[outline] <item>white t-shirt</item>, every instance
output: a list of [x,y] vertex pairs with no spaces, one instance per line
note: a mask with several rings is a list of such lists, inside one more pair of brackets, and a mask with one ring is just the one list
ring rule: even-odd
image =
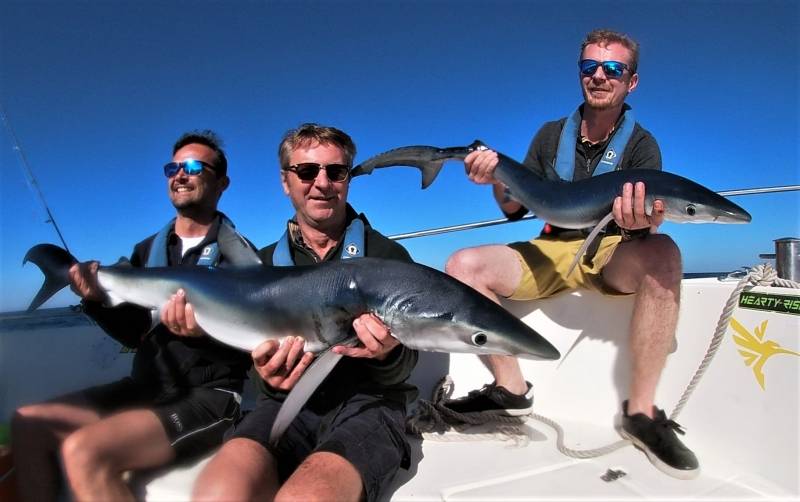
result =
[[180,237],[182,245],[181,256],[185,256],[186,252],[199,244],[204,238],[204,236],[196,237]]

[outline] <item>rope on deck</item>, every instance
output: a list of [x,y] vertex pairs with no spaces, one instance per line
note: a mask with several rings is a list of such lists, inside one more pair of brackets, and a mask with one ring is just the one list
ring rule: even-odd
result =
[[[454,384],[450,376],[446,375],[435,387],[431,401],[421,399],[417,401],[418,406],[414,413],[409,417],[406,423],[406,430],[411,434],[421,436],[426,439],[444,442],[450,441],[455,442],[493,440],[510,440],[521,446],[527,443],[529,438],[523,431],[522,427],[528,416],[517,417],[496,415],[490,412],[480,412],[465,414],[459,413],[449,408],[443,404],[453,395]],[[486,433],[465,433],[466,430],[477,425],[490,426],[494,432]],[[450,430],[456,431],[459,435],[445,435]]]
[[[490,412],[474,413],[466,415],[455,412],[444,405],[453,393],[453,382],[448,374],[436,387],[431,401],[419,400],[417,409],[407,422],[407,429],[409,433],[420,435],[425,439],[440,441],[501,440],[514,440],[518,443],[527,443],[528,437],[522,427],[527,417],[499,416]],[[800,283],[779,278],[775,270],[768,264],[759,264],[752,268],[737,284],[726,303],[705,356],[679,401],[669,417],[672,421],[679,415],[710,364],[723,340],[731,317],[738,303],[739,296],[744,289],[759,286],[774,286],[800,289]],[[549,426],[555,430],[557,435],[556,443],[558,451],[571,458],[585,459],[599,457],[631,444],[629,440],[623,439],[598,448],[578,450],[567,447],[564,440],[565,434],[560,424],[554,420],[534,413],[530,417]],[[475,425],[486,425],[493,426],[496,432],[479,434],[466,434],[462,432]],[[449,430],[453,430],[461,434],[451,435],[444,435]]]

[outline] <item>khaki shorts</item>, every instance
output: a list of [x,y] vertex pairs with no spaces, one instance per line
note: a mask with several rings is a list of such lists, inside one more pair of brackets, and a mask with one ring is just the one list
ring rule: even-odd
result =
[[567,272],[578,250],[584,242],[584,239],[562,240],[537,238],[527,242],[517,242],[507,245],[516,251],[523,271],[520,283],[515,291],[509,298],[515,300],[529,300],[549,297],[567,289],[590,289],[609,295],[625,295],[603,283],[602,269],[607,264],[621,240],[621,235],[604,236],[595,255],[588,264],[582,257],[570,276],[566,277]]

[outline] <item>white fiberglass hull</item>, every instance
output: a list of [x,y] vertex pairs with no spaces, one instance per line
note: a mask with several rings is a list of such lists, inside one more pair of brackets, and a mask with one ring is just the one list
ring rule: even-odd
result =
[[[553,500],[557,499],[628,500],[672,499],[691,500],[795,500],[800,498],[800,403],[800,357],[789,353],[776,353],[754,372],[759,356],[735,341],[736,330],[728,325],[719,350],[677,420],[687,431],[684,441],[699,457],[702,472],[697,479],[685,481],[672,478],[655,469],[640,451],[629,445],[601,457],[583,460],[568,457],[557,450],[554,429],[532,418],[522,428],[523,436],[513,441],[491,440],[469,441],[477,435],[448,433],[443,439],[411,440],[414,458],[410,472],[400,471],[391,500]],[[510,302],[504,305],[548,338],[566,357],[554,362],[521,361],[523,372],[535,388],[534,412],[557,421],[564,427],[566,447],[579,450],[597,448],[620,440],[614,426],[620,403],[627,395],[628,365],[627,331],[634,298],[610,298],[587,292],[576,292],[537,302]],[[128,372],[131,357],[91,323],[35,324],[36,329],[12,329],[4,317],[0,334],[0,423],[5,422],[16,406],[87,385],[110,380]],[[669,357],[655,401],[670,414],[704,357],[723,308],[737,282],[710,278],[685,280],[682,287],[682,304],[677,336],[678,350]],[[756,288],[750,292],[768,294],[767,300],[751,300],[750,308],[737,308],[732,315],[742,329],[764,342],[770,340],[789,351],[800,352],[800,315],[770,311],[778,296],[794,297],[800,306],[800,289]],[[442,376],[449,373],[455,383],[455,397],[491,381],[491,376],[475,356],[467,355],[423,354],[414,377],[424,398]],[[134,482],[141,497],[150,500],[188,500],[192,483],[204,462],[197,465],[137,476]]]

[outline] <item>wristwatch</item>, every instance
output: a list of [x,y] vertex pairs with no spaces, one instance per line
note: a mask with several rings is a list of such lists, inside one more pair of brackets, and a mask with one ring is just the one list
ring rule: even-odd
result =
[[622,241],[630,241],[630,240],[643,238],[650,234],[650,228],[644,228],[633,230],[628,230],[620,227],[620,233],[622,237]]

